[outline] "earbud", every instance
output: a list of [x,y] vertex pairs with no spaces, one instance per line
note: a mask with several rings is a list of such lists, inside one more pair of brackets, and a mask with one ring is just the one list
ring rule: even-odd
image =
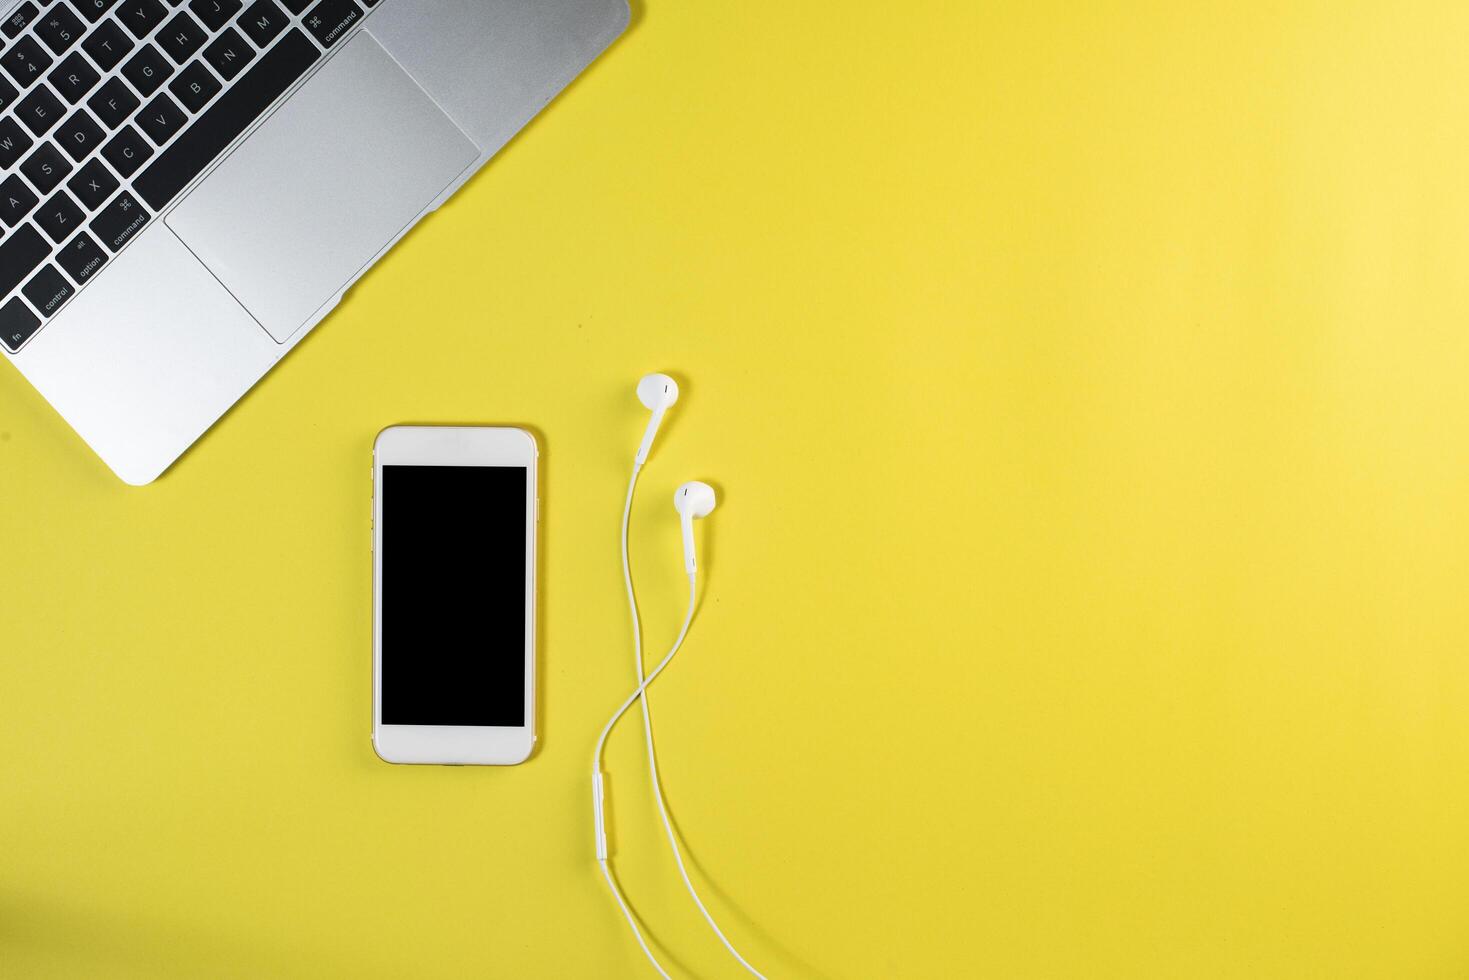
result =
[[679,395],[679,388],[673,378],[663,374],[650,374],[640,380],[637,390],[638,398],[652,413],[648,426],[636,456],[636,464],[641,466],[647,459],[660,424],[668,407],[677,402]]
[[674,503],[681,519],[686,571],[690,575],[694,574],[696,569],[695,551],[693,531],[693,519],[706,517],[716,506],[716,497],[714,489],[706,483],[691,481],[681,486],[675,493]]

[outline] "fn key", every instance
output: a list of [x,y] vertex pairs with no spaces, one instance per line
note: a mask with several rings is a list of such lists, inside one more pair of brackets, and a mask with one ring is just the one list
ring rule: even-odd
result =
[[42,322],[25,304],[17,295],[0,308],[0,339],[11,352],[15,352],[35,331]]

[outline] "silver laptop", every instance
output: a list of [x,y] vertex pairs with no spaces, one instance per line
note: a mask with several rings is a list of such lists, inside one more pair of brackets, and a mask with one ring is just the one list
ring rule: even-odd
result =
[[423,216],[441,204],[626,28],[630,16],[625,0],[0,0],[0,350],[125,482],[142,485],[155,479],[329,312],[346,290]]

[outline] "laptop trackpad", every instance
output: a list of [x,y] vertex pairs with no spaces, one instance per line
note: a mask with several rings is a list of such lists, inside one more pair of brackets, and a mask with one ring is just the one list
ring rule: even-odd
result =
[[481,152],[368,33],[359,32],[348,44],[172,211],[166,222],[277,342],[285,342],[337,294],[478,157]]

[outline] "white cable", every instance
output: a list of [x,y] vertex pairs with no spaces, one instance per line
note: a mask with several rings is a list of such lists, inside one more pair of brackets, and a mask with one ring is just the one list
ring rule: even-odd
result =
[[608,886],[634,934],[640,947],[655,969],[664,980],[673,980],[661,966],[644,939],[638,927],[631,911],[626,903],[605,859],[600,859],[598,863],[607,882]]
[[[694,903],[711,929],[731,955],[751,974],[759,980],[767,979],[739,953],[717,924],[703,902],[689,876],[666,806],[661,784],[654,745],[650,712],[643,675],[643,662],[635,599],[627,554],[628,516],[626,511],[630,510],[633,486],[630,484],[623,528],[623,567],[626,590],[634,622],[636,672],[643,692],[639,696],[644,722],[646,748],[654,798],[680,875]],[[690,574],[690,604],[689,619],[684,628],[685,633],[693,616],[696,591],[696,577]]]
[[[743,968],[759,980],[767,979],[743,957],[724,934],[703,902],[690,878],[666,807],[658,771],[649,706],[646,694],[647,687],[677,651],[688,632],[696,607],[697,583],[695,575],[690,573],[690,601],[688,613],[678,637],[669,653],[652,673],[644,677],[640,621],[631,577],[628,550],[630,512],[641,464],[635,462],[629,483],[621,528],[621,553],[625,587],[633,626],[636,671],[639,682],[638,689],[610,720],[599,741],[594,764],[594,792],[598,826],[598,856],[605,862],[605,836],[602,826],[602,791],[600,762],[603,744],[612,727],[634,700],[640,701],[644,722],[646,748],[654,798],[674,858],[684,884],[698,910],[718,939]],[[616,886],[609,874],[608,880],[616,893]],[[662,971],[649,952],[649,959]],[[624,903],[618,893],[619,905]]]
[[690,595],[689,608],[678,636],[672,648],[608,720],[599,737],[594,752],[593,768],[593,802],[597,857],[607,883],[645,955],[662,977],[669,977],[648,946],[609,868],[603,807],[603,779],[601,763],[605,743],[615,724],[670,662],[678,651],[690,627],[695,609],[696,589],[694,576],[690,575]]

